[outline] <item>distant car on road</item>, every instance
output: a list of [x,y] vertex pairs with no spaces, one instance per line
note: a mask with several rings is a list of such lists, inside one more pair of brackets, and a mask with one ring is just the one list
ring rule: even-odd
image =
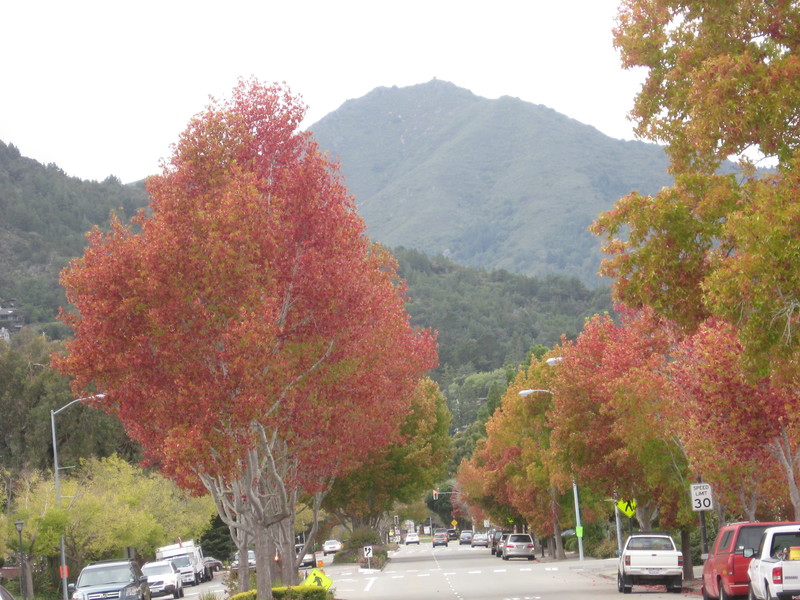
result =
[[142,573],[146,575],[151,597],[155,597],[163,595],[172,595],[175,600],[184,596],[181,573],[175,565],[169,560],[146,562],[142,567]]
[[405,542],[403,542],[407,545],[411,544],[415,544],[419,545],[420,543],[419,535],[415,532],[408,532],[406,535]]
[[446,532],[438,532],[433,535],[432,543],[433,547],[440,546],[449,546],[449,538]]
[[489,541],[488,534],[480,532],[478,532],[473,535],[470,543],[472,548],[479,546],[488,547]]
[[342,544],[340,541],[333,539],[327,540],[323,543],[322,551],[323,549],[323,555],[326,556],[329,554],[334,554],[337,552],[342,550]]
[[[316,566],[315,558],[313,552],[311,553],[305,553],[302,558],[300,562],[299,567],[312,567]],[[300,552],[302,552],[304,545],[302,544],[297,544],[295,548],[297,556],[300,556]]]
[[508,560],[512,558],[525,558],[528,560],[535,560],[535,554],[534,540],[530,534],[510,534],[503,547],[502,556],[502,560]]
[[221,561],[211,556],[206,556],[204,559],[204,564],[207,569],[212,573],[218,571],[219,571],[224,567]]
[[458,540],[458,533],[456,529],[450,528],[451,529],[447,529],[447,531],[448,539],[453,541]]
[[459,545],[470,544],[472,540],[473,536],[472,530],[462,530],[459,536]]

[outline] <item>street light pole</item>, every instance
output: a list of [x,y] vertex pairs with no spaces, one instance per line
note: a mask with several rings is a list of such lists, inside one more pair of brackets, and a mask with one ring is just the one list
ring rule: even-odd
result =
[[[56,505],[60,507],[61,503],[60,476],[60,469],[58,461],[58,455],[55,416],[64,410],[77,403],[87,400],[105,397],[105,394],[97,394],[91,396],[75,399],[59,409],[50,411],[51,421],[51,428],[53,449],[56,501]],[[63,532],[60,537],[60,557],[59,572],[62,583],[62,596],[63,600],[69,600],[68,589],[68,571],[66,563],[65,548],[65,537]]]
[[15,525],[19,535],[19,572],[20,592],[24,600],[27,600],[27,587],[25,583],[24,554],[23,547],[22,532],[24,524],[23,520],[16,520]]
[[[576,521],[576,535],[578,540],[579,556],[579,560],[584,561],[584,551],[582,537],[583,532],[582,527],[580,510],[578,488],[573,475],[573,491],[575,511]],[[526,389],[518,392],[519,395],[525,397],[535,393],[546,393],[554,395],[553,391],[546,389]],[[545,361],[548,366],[553,367],[562,361],[564,357],[551,357]]]

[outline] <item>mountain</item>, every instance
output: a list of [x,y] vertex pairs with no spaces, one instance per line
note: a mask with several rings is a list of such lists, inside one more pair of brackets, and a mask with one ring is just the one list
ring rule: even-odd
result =
[[361,98],[350,100],[309,128],[322,149],[339,159],[346,182],[367,225],[369,236],[387,246],[415,248],[431,256],[440,254],[463,266],[541,276],[549,273],[572,274],[591,287],[600,283],[597,273],[601,256],[600,241],[586,230],[600,212],[610,209],[616,200],[633,190],[651,194],[672,182],[667,172],[668,159],[659,145],[617,140],[544,106],[509,97],[489,100],[448,82],[435,79],[427,83],[408,87],[377,88]]
[[27,322],[45,323],[52,322],[59,306],[66,305],[63,291],[58,282],[58,274],[70,259],[81,255],[86,244],[85,234],[95,225],[108,226],[110,212],[114,211],[125,221],[138,209],[147,205],[147,196],[143,183],[123,185],[113,176],[102,182],[91,182],[68,176],[54,164],[44,165],[32,159],[24,157],[14,145],[0,141],[0,266],[0,308],[14,305]]

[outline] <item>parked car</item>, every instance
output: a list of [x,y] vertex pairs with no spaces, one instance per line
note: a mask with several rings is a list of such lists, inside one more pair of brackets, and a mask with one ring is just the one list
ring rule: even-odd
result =
[[205,556],[204,559],[204,564],[207,569],[212,573],[218,571],[220,571],[223,567],[223,563],[219,560],[211,556]]
[[501,540],[503,533],[508,533],[501,529],[495,529],[491,531],[489,539],[490,545],[491,555],[497,555],[497,543]]
[[748,597],[752,600],[771,600],[775,599],[788,600],[800,596],[800,525],[785,525],[766,528],[756,548],[744,548],[744,557],[752,557],[748,568],[749,590]]
[[501,532],[500,537],[496,543],[495,552],[495,556],[502,558],[504,553],[505,548],[505,544],[511,532]]
[[701,592],[704,598],[726,600],[733,596],[746,596],[748,592],[749,577],[747,573],[751,558],[744,556],[744,548],[757,549],[763,532],[769,527],[774,526],[800,524],[796,522],[738,522],[725,525],[719,529],[717,536],[705,561],[703,567]]
[[323,554],[325,557],[329,554],[334,554],[339,551],[341,551],[343,546],[341,542],[334,539],[324,541],[322,548]]
[[433,535],[432,542],[433,547],[440,546],[449,546],[449,538],[446,532],[438,532]]
[[68,586],[73,600],[86,600],[97,598],[118,598],[128,600],[150,600],[151,596],[147,578],[142,572],[137,563],[132,560],[110,560],[91,563],[82,569],[75,583]]
[[471,547],[481,546],[485,547],[489,547],[489,539],[488,534],[481,532],[476,532],[472,537],[471,543]]
[[176,599],[183,597],[184,593],[181,574],[177,567],[170,560],[163,560],[145,563],[142,567],[142,573],[147,577],[147,581],[151,597],[155,597],[165,595],[171,595]]
[[[316,566],[316,562],[315,557],[313,552],[309,553],[305,553],[302,558],[299,564],[299,567],[312,567]],[[298,557],[303,550],[304,544],[296,544],[295,549]]]
[[472,540],[473,534],[472,530],[462,530],[459,536],[459,545],[470,544]]
[[404,543],[407,545],[411,544],[415,544],[419,545],[420,543],[419,535],[415,532],[407,532]]
[[618,564],[617,582],[618,592],[630,594],[634,585],[664,585],[667,592],[682,593],[683,555],[677,548],[671,536],[667,533],[655,532],[638,532],[631,535],[627,540],[620,556]]
[[535,554],[534,540],[530,534],[523,534],[515,533],[509,535],[503,548],[502,557],[503,560],[508,560],[512,558],[525,558],[528,560],[535,560]]

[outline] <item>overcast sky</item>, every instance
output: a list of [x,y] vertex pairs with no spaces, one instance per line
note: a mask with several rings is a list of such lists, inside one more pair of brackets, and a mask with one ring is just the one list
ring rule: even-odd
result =
[[622,70],[610,36],[619,0],[405,0],[390,2],[383,0],[157,0],[7,0],[0,10],[0,140],[17,146],[22,154],[46,164],[54,163],[71,176],[100,181],[113,174],[127,183],[155,173],[192,116],[207,106],[209,96],[227,97],[239,79],[254,76],[264,82],[283,81],[308,104],[306,127],[338,108],[345,100],[361,97],[376,87],[413,85],[439,78],[491,99],[506,95],[545,105],[616,138],[633,139],[631,124],[626,118],[644,74]]

